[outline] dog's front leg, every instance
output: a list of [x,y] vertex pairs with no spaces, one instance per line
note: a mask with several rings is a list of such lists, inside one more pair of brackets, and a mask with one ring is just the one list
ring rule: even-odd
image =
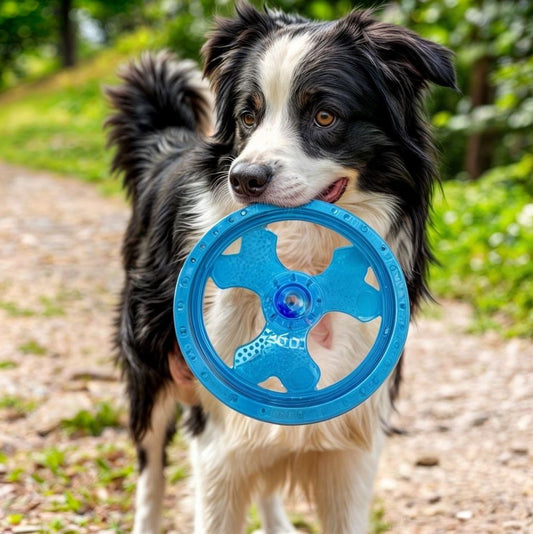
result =
[[282,497],[277,493],[275,493],[270,495],[261,497],[258,502],[259,511],[262,521],[262,529],[254,532],[254,534],[295,534],[298,532],[291,523],[286,514],[284,509]]
[[136,443],[137,447],[139,463],[139,475],[136,493],[136,507],[133,534],[160,534],[161,524],[161,514],[165,483],[163,470],[164,466],[164,454],[169,427],[175,423],[176,411],[176,400],[165,390],[161,390],[152,409],[150,424],[140,442]]
[[368,523],[373,484],[377,468],[381,446],[375,446],[373,451],[364,451],[360,450],[318,453],[314,458],[314,466],[307,472],[310,477],[306,482],[311,483],[313,493],[316,500],[318,513],[324,534],[366,534],[368,530]]
[[214,428],[208,423],[204,433],[193,441],[191,448],[191,459],[194,473],[195,495],[195,534],[244,534],[246,511],[250,503],[252,488],[252,482],[248,476],[244,460],[238,461],[234,455],[226,452],[222,441],[213,436]]

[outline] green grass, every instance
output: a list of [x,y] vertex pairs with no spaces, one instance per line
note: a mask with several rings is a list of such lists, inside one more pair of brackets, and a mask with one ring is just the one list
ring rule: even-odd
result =
[[[6,499],[0,502],[0,515],[7,521],[6,525],[38,526],[43,534],[55,532],[67,533],[97,531],[112,528],[112,532],[130,532],[132,523],[132,497],[136,474],[133,448],[122,435],[118,435],[114,444],[99,444],[89,440],[81,446],[63,436],[57,436],[64,442],[60,445],[36,450],[21,450],[8,455],[0,454],[0,460],[5,470],[4,481],[12,485],[15,491]],[[35,508],[27,510],[27,494],[33,495],[32,501]]]
[[11,301],[0,301],[0,309],[5,311],[9,317],[18,318],[39,316],[46,317],[66,316],[66,311],[65,306],[74,300],[78,300],[83,297],[79,291],[71,291],[61,290],[54,297],[46,296],[39,296],[39,305],[35,308],[30,308]]
[[18,350],[25,354],[31,354],[39,356],[46,355],[47,351],[46,347],[43,346],[33,339],[31,339],[26,342],[18,347]]
[[11,514],[7,516],[7,520],[9,525],[15,526],[20,524],[24,516],[21,514]]
[[121,183],[109,175],[110,153],[106,148],[106,138],[102,126],[110,110],[103,93],[104,86],[118,83],[116,72],[120,65],[137,56],[144,50],[161,47],[165,39],[165,32],[151,32],[141,27],[136,33],[122,37],[114,48],[105,50],[75,68],[65,70],[36,81],[13,88],[0,95],[0,122],[2,129],[0,140],[0,160],[74,176],[98,184],[101,190],[108,193],[119,193]]
[[13,317],[30,317],[36,315],[35,311],[18,305],[18,304],[8,301],[4,302],[0,302],[0,308],[6,312],[8,316]]
[[381,534],[390,531],[392,527],[392,525],[384,520],[385,512],[384,508],[383,503],[379,502],[375,502],[371,511],[370,523],[371,527],[371,534]]
[[11,360],[3,360],[1,361],[0,362],[0,370],[9,370],[14,369],[18,367],[18,363],[15,362]]
[[3,104],[0,96],[0,120],[3,125],[3,134],[0,138],[0,157],[6,161],[77,176],[85,180],[109,186],[110,179],[108,173],[110,155],[105,149],[105,140],[101,125],[108,110],[102,95],[100,80],[86,79],[80,91],[72,79],[71,84],[46,85],[41,91],[38,86],[35,93],[30,93],[11,103]]
[[11,395],[6,395],[1,397],[0,398],[0,409],[6,409],[19,416],[23,417],[27,415],[33,411],[37,407],[37,403],[33,400],[23,398]]
[[120,418],[120,412],[110,404],[106,402],[101,402],[96,407],[96,411],[92,412],[85,410],[78,412],[73,418],[63,420],[61,425],[69,435],[74,436],[86,435],[99,436],[105,428],[109,427],[114,428],[122,426]]
[[0,95],[0,121],[3,131],[0,141],[0,158],[9,162],[26,165],[38,169],[45,169],[68,175],[72,175],[97,184],[105,191],[118,192],[120,183],[109,176],[110,153],[105,148],[106,141],[103,129],[103,123],[109,111],[103,93],[103,85],[116,83],[115,70],[125,59],[124,55],[115,51],[109,51],[74,70],[67,71],[21,88],[17,88]]

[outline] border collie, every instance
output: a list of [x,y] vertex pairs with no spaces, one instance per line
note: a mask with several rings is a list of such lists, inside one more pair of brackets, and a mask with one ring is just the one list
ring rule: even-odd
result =
[[[107,120],[110,144],[116,147],[112,169],[121,172],[133,208],[123,247],[125,279],[116,327],[116,339],[130,403],[130,428],[138,450],[139,468],[134,534],[159,533],[164,485],[165,447],[174,434],[177,403],[181,404],[191,443],[195,508],[195,534],[243,534],[246,511],[253,499],[258,503],[264,534],[295,533],[283,509],[281,491],[300,487],[314,503],[324,534],[359,534],[366,531],[373,484],[388,419],[400,380],[400,367],[369,400],[345,414],[325,422],[301,426],[279,426],[250,419],[221,404],[194,379],[176,345],[172,314],[174,288],[182,264],[191,248],[210,227],[228,213],[250,203],[266,203],[286,207],[300,206],[314,199],[335,203],[362,218],[390,244],[405,273],[413,313],[427,294],[426,273],[431,258],[426,231],[436,173],[432,140],[421,110],[421,100],[429,82],[455,89],[452,53],[404,28],[376,21],[369,12],[354,11],[338,21],[316,22],[270,9],[261,11],[239,2],[234,18],[219,18],[203,49],[205,62],[203,76],[190,61],[178,61],[169,51],[144,55],[121,71],[122,84],[107,91],[115,113]],[[209,289],[205,304],[205,322],[214,347],[229,360],[236,347],[253,339],[264,322],[259,302],[244,291]],[[328,379],[334,382],[354,369],[373,341],[371,335],[341,313],[326,315],[309,337],[309,350]],[[320,225],[296,222],[278,224],[279,256],[288,267],[314,275],[324,269],[340,239]]]

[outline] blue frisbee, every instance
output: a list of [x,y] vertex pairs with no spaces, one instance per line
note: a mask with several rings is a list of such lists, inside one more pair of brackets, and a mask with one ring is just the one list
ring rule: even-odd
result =
[[[400,357],[407,337],[409,322],[409,300],[403,273],[394,255],[382,238],[364,222],[342,208],[319,200],[300,207],[286,208],[255,204],[230,214],[208,231],[192,250],[184,263],[177,282],[174,301],[174,320],[177,339],[185,360],[196,377],[219,400],[245,415],[270,423],[292,425],[313,423],[333,418],[354,408],[370,397],[392,372]],[[373,346],[360,364],[349,374],[334,384],[316,388],[322,372],[308,351],[307,335],[325,314],[333,311],[345,313],[364,323],[380,318],[379,328]],[[236,349],[232,366],[227,365],[216,352],[206,330],[203,313],[205,287],[210,278],[221,289],[243,287],[259,295],[265,322],[263,330],[256,338]],[[269,224],[288,220],[296,220],[319,224],[342,235],[351,244],[335,250],[331,263],[323,272],[315,276],[287,269],[280,261],[276,252],[277,235],[266,228]],[[260,384],[272,377],[278,378],[286,391],[273,391]],[[365,281],[370,268],[375,275],[379,289]],[[223,253],[240,238],[240,251],[235,254]]]

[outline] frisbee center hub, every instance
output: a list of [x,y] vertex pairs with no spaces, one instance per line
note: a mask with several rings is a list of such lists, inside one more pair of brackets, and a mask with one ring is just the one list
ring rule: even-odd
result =
[[277,311],[285,318],[295,319],[305,316],[311,308],[312,304],[312,300],[311,295],[307,289],[298,283],[289,283],[278,290],[274,297],[274,304]]

